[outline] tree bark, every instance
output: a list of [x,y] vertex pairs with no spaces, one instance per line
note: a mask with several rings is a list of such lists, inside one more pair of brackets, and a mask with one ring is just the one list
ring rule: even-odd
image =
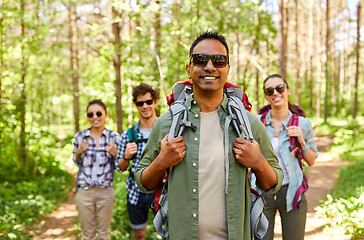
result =
[[279,47],[279,64],[280,62],[279,69],[280,74],[285,80],[286,78],[286,51],[285,53],[286,48],[285,31],[284,33],[285,28],[284,24],[285,14],[284,15],[285,11],[284,0],[278,0],[279,11],[278,12],[279,21],[278,32],[278,37],[280,42]]
[[331,54],[330,47],[330,41],[331,35],[330,24],[329,20],[330,16],[330,0],[326,0],[326,44],[325,42],[326,50],[326,55],[325,72],[326,74],[325,79],[326,77],[325,92],[324,111],[324,123],[327,123],[328,113],[328,108],[329,90],[330,88],[329,83],[331,78],[329,69],[330,65]]
[[355,83],[354,92],[355,90],[354,97],[353,116],[354,120],[355,119],[357,114],[358,98],[358,83],[359,75],[360,57],[360,32],[361,14],[361,1],[359,1],[357,9],[357,34],[356,53],[356,68],[355,79]]
[[[122,126],[122,119],[121,88],[121,41],[120,34],[121,28],[119,24],[121,23],[117,22],[113,22],[112,25],[112,32],[114,36],[114,50],[115,48],[113,63],[115,71],[115,79],[114,83],[115,87],[116,105],[117,130],[120,135],[123,131]],[[112,8],[112,15],[114,20],[117,16],[119,16],[119,12],[113,7]]]
[[302,40],[301,35],[301,23],[300,25],[301,19],[301,9],[300,2],[299,0],[295,0],[296,12],[296,44],[295,42],[296,48],[296,92],[295,97],[296,97],[295,101],[297,105],[300,105],[300,95],[301,91],[300,87],[301,83],[301,44]]
[[74,124],[75,132],[76,132],[80,131],[79,122],[79,90],[78,67],[78,60],[77,37],[77,28],[76,15],[74,7],[74,4],[71,0],[69,3],[68,19],[69,21],[69,31],[70,61],[71,75],[72,79],[73,93],[73,106]]
[[[20,161],[20,165],[24,172],[24,175],[27,175],[28,171],[28,163],[26,147],[26,134],[25,130],[26,126],[25,120],[26,110],[26,90],[25,79],[27,71],[25,60],[26,62],[25,53],[25,47],[23,43],[21,46],[21,76],[20,87],[21,95],[19,107],[20,113],[20,121],[21,125],[20,134],[19,157]],[[21,0],[21,36],[22,39],[25,39],[25,21],[24,17],[25,11],[25,4],[24,0]]]

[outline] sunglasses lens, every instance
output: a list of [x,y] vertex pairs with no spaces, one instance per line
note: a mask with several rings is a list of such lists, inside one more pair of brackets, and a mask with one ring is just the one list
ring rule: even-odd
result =
[[198,67],[202,67],[206,66],[209,60],[209,59],[208,55],[202,54],[193,54],[193,64]]
[[283,93],[285,90],[285,85],[283,84],[279,85],[274,89],[276,89],[278,93]]
[[268,96],[274,95],[273,94],[274,92],[274,88],[270,88],[272,87],[264,89],[265,94]]
[[210,58],[212,61],[213,65],[217,68],[222,68],[226,66],[228,62],[228,57],[229,56],[220,54],[216,55],[198,54],[193,54],[192,57],[193,64],[198,67],[202,67],[206,66]]
[[135,103],[136,105],[136,106],[140,107],[144,105],[144,102],[143,101],[140,101]]
[[[94,114],[93,112],[89,112],[88,114],[87,112],[87,117],[90,118],[91,118],[95,115]],[[102,115],[102,112],[98,111],[97,113],[96,111],[96,116],[99,117],[103,116]]]
[[145,104],[143,103],[147,103],[147,105],[152,105],[154,100],[153,99],[149,99],[151,100],[141,101],[135,102],[135,105],[139,107],[141,107]]
[[153,100],[149,100],[145,101],[148,105],[152,105],[153,104]]
[[213,65],[218,68],[221,68],[226,66],[227,65],[228,57],[225,55],[212,55],[211,58],[213,62]]

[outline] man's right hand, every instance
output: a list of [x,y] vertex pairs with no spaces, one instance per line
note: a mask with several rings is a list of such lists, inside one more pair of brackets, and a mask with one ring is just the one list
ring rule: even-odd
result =
[[162,139],[161,144],[161,150],[156,160],[158,159],[158,166],[165,170],[170,167],[177,165],[184,157],[186,153],[186,145],[184,141],[182,136],[172,139],[168,141],[168,134]]
[[153,162],[142,172],[141,179],[142,183],[147,189],[151,190],[156,189],[159,185],[161,180],[165,174],[165,170],[178,164],[183,159],[186,154],[186,146],[182,136],[180,136],[169,141],[168,140],[168,134],[161,140],[161,150],[159,154]]
[[125,160],[129,160],[132,159],[133,155],[137,153],[137,144],[135,142],[131,142],[126,145],[125,153],[124,154]]

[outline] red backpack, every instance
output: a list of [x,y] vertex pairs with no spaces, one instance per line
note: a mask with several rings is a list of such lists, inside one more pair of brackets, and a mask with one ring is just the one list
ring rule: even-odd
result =
[[[301,147],[297,139],[297,137],[289,137],[291,155],[295,154],[296,157],[303,174],[303,179],[302,183],[297,190],[293,201],[293,209],[296,209],[300,207],[302,201],[298,201],[299,197],[305,192],[308,190],[308,182],[303,170],[302,160],[303,158]],[[260,119],[265,126],[266,126],[266,119],[267,115],[271,109],[271,105],[267,105],[260,109],[258,113],[262,115]],[[287,126],[299,126],[299,115],[295,113],[292,113],[292,115],[289,121],[289,125]],[[302,112],[302,116],[305,117],[305,113],[304,113],[303,109],[296,105]]]

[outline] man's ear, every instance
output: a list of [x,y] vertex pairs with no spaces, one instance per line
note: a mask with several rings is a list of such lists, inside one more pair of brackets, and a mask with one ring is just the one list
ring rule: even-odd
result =
[[186,66],[186,71],[188,75],[188,78],[191,79],[190,70],[191,72],[191,67],[188,63]]

